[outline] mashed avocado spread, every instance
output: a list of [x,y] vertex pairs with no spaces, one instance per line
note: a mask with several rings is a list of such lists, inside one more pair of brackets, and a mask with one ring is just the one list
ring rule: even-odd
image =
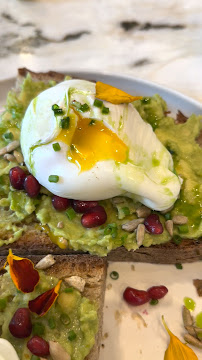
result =
[[[59,343],[66,351],[70,355],[72,360],[82,360],[87,356],[95,341],[95,335],[98,329],[98,324],[97,309],[96,305],[86,298],[81,295],[79,291],[73,288],[66,287],[63,281],[62,282],[58,298],[48,312],[42,318],[31,312],[32,332],[31,337],[36,335],[41,337],[47,341],[54,341]],[[40,280],[34,291],[30,293],[24,294],[16,288],[8,272],[1,277],[0,296],[0,326],[2,330],[1,337],[7,339],[15,348],[21,360],[27,360],[33,358],[27,347],[27,342],[30,338],[21,339],[13,337],[9,330],[9,324],[16,310],[19,308],[27,307],[29,300],[35,299],[36,297],[52,288],[58,283],[58,279],[54,277],[45,275],[43,271],[40,271]]]
[[[136,210],[141,204],[125,197],[118,202],[111,199],[99,202],[104,206],[107,213],[107,222],[99,227],[87,229],[80,224],[81,215],[73,212],[70,217],[66,212],[59,212],[54,209],[51,203],[51,194],[43,187],[38,197],[33,199],[27,196],[24,191],[14,190],[9,183],[9,170],[19,164],[14,161],[8,161],[0,156],[0,246],[14,242],[20,237],[30,223],[38,223],[37,228],[48,233],[52,241],[62,248],[67,247],[77,250],[88,251],[93,254],[104,256],[111,250],[123,245],[129,250],[138,248],[135,232],[128,232],[122,229],[122,225],[133,219],[137,219]],[[146,122],[150,123],[158,138],[170,152],[173,158],[176,173],[182,178],[183,182],[179,198],[172,209],[165,214],[157,213],[164,228],[163,234],[157,235],[146,233],[142,245],[146,247],[167,242],[172,237],[165,227],[165,221],[171,219],[176,215],[182,215],[188,217],[187,225],[174,225],[174,240],[179,243],[181,238],[200,238],[202,233],[202,168],[201,164],[202,150],[196,141],[202,127],[201,116],[192,115],[185,123],[177,124],[174,119],[166,115],[167,107],[165,101],[158,95],[133,102],[135,107]],[[42,91],[54,85],[54,81],[47,84],[40,81],[35,83],[28,74],[18,94],[13,90],[9,92],[5,111],[1,117],[0,128],[0,149],[14,140],[19,140],[21,124],[26,109],[30,102],[34,98]],[[63,228],[56,227],[60,221],[64,224]],[[63,239],[67,240],[65,246]]]

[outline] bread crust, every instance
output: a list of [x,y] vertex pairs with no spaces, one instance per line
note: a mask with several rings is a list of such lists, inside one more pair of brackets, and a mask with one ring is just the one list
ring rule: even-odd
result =
[[[107,264],[106,259],[100,258],[96,256],[85,255],[81,256],[75,255],[56,255],[55,257],[56,263],[49,268],[43,271],[48,275],[54,276],[60,279],[76,275],[82,277],[86,282],[84,290],[82,294],[91,300],[96,302],[98,305],[98,310],[99,328],[95,338],[95,343],[89,354],[84,360],[98,360],[101,341],[102,333],[103,313],[104,297],[106,280]],[[35,265],[45,256],[41,255],[32,255],[25,257],[29,258]],[[6,261],[6,257],[0,256],[0,267],[2,267]]]
[[[141,247],[134,251],[128,251],[123,247],[113,250],[108,254],[107,259],[111,261],[125,261],[146,262],[150,263],[173,264],[178,262],[182,263],[187,262],[192,262],[202,260],[202,243],[201,238],[197,240],[191,239],[192,240],[183,239],[180,245],[176,245],[172,240],[167,243],[159,245],[153,245],[147,248],[145,247]],[[17,254],[21,254],[25,255],[30,254],[46,254],[50,253],[55,254],[83,254],[82,250],[77,252],[70,249],[61,250],[57,245],[53,244],[48,235],[43,232],[35,229],[35,223],[31,226],[29,226],[27,232],[17,241],[12,244],[3,246],[0,249],[0,255],[7,255],[9,247]],[[25,76],[29,73],[32,77],[34,81],[39,81],[39,80],[47,82],[51,80],[58,82],[64,81],[65,74],[52,71],[46,72],[41,72],[37,73],[25,68],[18,69],[17,87],[19,87]],[[202,140],[202,132],[198,139],[199,145]]]

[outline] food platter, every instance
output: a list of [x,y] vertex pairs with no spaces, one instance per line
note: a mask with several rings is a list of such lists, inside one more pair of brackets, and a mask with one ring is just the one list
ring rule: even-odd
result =
[[[174,265],[159,265],[136,263],[109,263],[104,313],[103,338],[100,355],[100,360],[108,360],[114,358],[117,360],[130,360],[134,359],[141,360],[153,359],[160,360],[164,359],[164,354],[169,342],[169,337],[162,324],[161,317],[163,314],[171,331],[183,341],[184,329],[182,323],[182,307],[184,297],[191,297],[196,303],[196,307],[193,314],[194,316],[202,310],[202,298],[198,297],[195,287],[193,285],[193,279],[202,278],[202,262],[190,264],[184,264],[182,270],[177,269]],[[72,75],[73,77],[105,82],[121,89],[131,94],[149,96],[157,93],[161,95],[167,103],[169,109],[174,116],[178,110],[190,117],[191,113],[202,114],[202,104],[179,93],[150,82],[134,78],[129,76],[113,75],[104,73],[72,71],[69,73],[67,69],[67,74]],[[129,286],[144,290],[154,285],[166,285],[169,291],[167,296],[159,302],[158,306],[153,306],[146,304],[139,307],[131,307],[124,302],[122,296],[124,289]],[[0,82],[0,110],[5,103],[6,95],[9,90],[15,83],[15,79],[11,79]],[[119,273],[119,280],[112,280],[109,275],[114,270]],[[193,348],[199,359],[202,359],[202,351]]]

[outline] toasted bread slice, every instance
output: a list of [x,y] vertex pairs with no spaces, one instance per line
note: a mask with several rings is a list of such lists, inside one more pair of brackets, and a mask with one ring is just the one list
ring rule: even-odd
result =
[[[202,259],[202,241],[193,239],[191,240],[183,239],[180,245],[176,245],[172,240],[170,242],[160,245],[153,245],[147,248],[145,247],[141,247],[135,251],[128,251],[123,247],[118,248],[110,252],[107,257],[110,261],[134,261],[154,263],[173,264],[180,262],[194,262]],[[48,235],[41,231],[35,228],[35,223],[29,225],[27,232],[17,241],[12,244],[3,246],[0,249],[0,255],[6,255],[11,247],[16,254],[22,254],[26,255],[29,248],[29,254],[46,254],[50,253],[55,254],[67,254],[76,253],[76,252],[70,249],[61,250],[57,245],[53,244]],[[28,73],[31,75],[33,80],[38,81],[40,80],[46,82],[53,80],[57,82],[63,81],[66,75],[57,72],[51,71],[44,73],[41,72],[37,73],[31,71],[25,68],[18,69],[17,88],[18,88]],[[199,144],[201,142],[202,134],[198,140]],[[77,253],[82,253],[81,251]]]
[[[86,283],[82,295],[97,303],[98,305],[98,309],[99,329],[95,339],[95,343],[89,354],[84,360],[98,360],[102,333],[103,311],[105,288],[107,265],[106,260],[100,258],[96,256],[82,255],[84,256],[72,255],[64,255],[60,256],[56,255],[54,257],[56,261],[54,265],[45,270],[43,270],[47,275],[51,275],[60,279],[67,277],[74,276],[78,276],[84,279]],[[36,265],[44,256],[33,255],[27,257]],[[6,258],[1,256],[0,257],[0,268],[4,265]]]

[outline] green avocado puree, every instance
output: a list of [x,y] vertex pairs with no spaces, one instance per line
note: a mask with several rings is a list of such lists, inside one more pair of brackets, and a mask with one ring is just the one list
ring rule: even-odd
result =
[[[43,271],[40,271],[40,280],[34,291],[28,294],[24,294],[15,288],[15,286],[8,272],[1,277],[0,298],[0,326],[2,329],[1,337],[10,341],[15,348],[21,360],[27,360],[31,359],[31,354],[26,346],[27,342],[32,336],[37,335],[48,341],[52,340],[58,342],[67,352],[71,356],[71,360],[83,360],[87,355],[94,344],[95,340],[95,335],[98,329],[97,305],[81,295],[80,292],[73,288],[67,288],[63,281],[56,301],[47,313],[42,318],[31,312],[32,329],[32,333],[29,338],[23,339],[19,339],[12,336],[8,327],[11,319],[18,308],[28,307],[28,301],[34,299],[44,292],[51,289],[58,283],[58,279],[54,277],[45,275]],[[74,331],[74,339],[70,336]]]
[[[81,215],[77,214],[70,220],[65,212],[57,212],[51,205],[51,194],[43,187],[40,194],[36,199],[29,198],[24,191],[17,191],[10,187],[8,175],[11,167],[19,165],[14,162],[9,163],[0,158],[0,246],[16,241],[26,229],[26,225],[31,221],[40,221],[39,229],[45,231],[49,234],[52,241],[62,248],[70,247],[75,250],[81,250],[104,256],[111,250],[123,245],[129,250],[138,248],[135,232],[130,233],[122,230],[121,224],[136,218],[136,208],[142,204],[133,202],[134,201],[123,196],[121,203],[115,204],[111,199],[99,202],[104,206],[108,216],[107,223],[100,227],[89,229],[83,228],[80,222]],[[164,228],[162,235],[153,235],[146,232],[143,244],[146,247],[167,242],[172,238],[165,228],[165,221],[175,215],[183,215],[188,217],[188,224],[184,226],[174,225],[174,234],[182,238],[201,238],[202,230],[202,166],[201,162],[202,150],[196,141],[202,127],[201,116],[192,115],[184,124],[176,124],[173,118],[165,115],[167,108],[165,101],[157,95],[133,102],[134,105],[144,120],[151,124],[158,138],[171,153],[174,161],[175,171],[183,181],[179,198],[176,202],[174,207],[167,216],[158,213]],[[48,87],[53,86],[53,82],[47,84],[32,81],[31,77],[27,76],[19,93],[13,91],[9,92],[5,111],[0,122],[0,148],[14,139],[19,139],[21,122],[27,107],[31,100]],[[12,132],[13,136],[12,140],[4,135],[8,132]],[[63,229],[57,227],[58,222],[63,222]]]

